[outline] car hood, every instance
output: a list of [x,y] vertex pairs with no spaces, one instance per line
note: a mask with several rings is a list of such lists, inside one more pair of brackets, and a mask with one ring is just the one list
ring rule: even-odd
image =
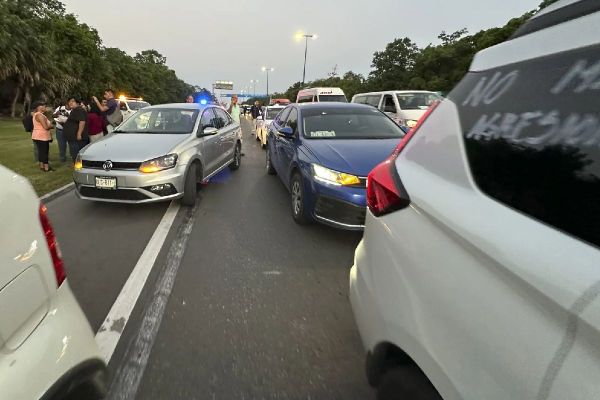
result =
[[93,161],[103,161],[108,160],[124,162],[141,162],[168,154],[174,147],[186,140],[190,136],[187,134],[144,134],[112,133],[98,141],[87,146],[81,154],[83,159]]
[[341,139],[330,140],[324,139],[304,140],[305,148],[315,157],[317,162],[322,166],[342,172],[348,173],[364,177],[378,164],[387,158],[393,151],[401,139],[396,138],[392,139],[371,139],[373,140]]

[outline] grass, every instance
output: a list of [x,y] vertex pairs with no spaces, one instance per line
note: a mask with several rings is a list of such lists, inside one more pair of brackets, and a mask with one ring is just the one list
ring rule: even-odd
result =
[[31,182],[39,197],[71,182],[72,182],[72,165],[67,151],[67,162],[63,163],[59,162],[59,152],[54,129],[52,133],[55,140],[50,145],[50,165],[56,171],[47,173],[40,170],[38,164],[34,159],[33,146],[31,139],[31,134],[24,131],[21,120],[5,118],[0,118],[0,164],[27,178]]

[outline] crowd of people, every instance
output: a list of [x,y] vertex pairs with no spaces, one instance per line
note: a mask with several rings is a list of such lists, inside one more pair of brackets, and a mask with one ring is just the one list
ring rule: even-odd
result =
[[58,146],[60,162],[66,162],[68,150],[71,162],[74,162],[79,151],[90,142],[96,141],[113,130],[118,125],[122,122],[123,117],[120,111],[119,103],[114,96],[114,92],[107,88],[101,101],[95,96],[87,102],[74,97],[69,98],[66,103],[56,108],[52,115],[52,120],[46,115],[47,105],[45,101],[38,101],[33,104],[32,112],[26,116],[23,122],[26,131],[31,132],[31,136],[34,146],[34,156],[39,165],[40,170],[47,172],[54,171],[49,164],[49,153],[50,145],[53,141],[52,129],[57,130],[55,135]]

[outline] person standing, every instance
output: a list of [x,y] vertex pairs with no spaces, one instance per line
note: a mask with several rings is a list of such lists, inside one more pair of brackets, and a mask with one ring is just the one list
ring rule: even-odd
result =
[[188,95],[186,99],[186,103],[194,103],[194,99],[192,95]]
[[231,104],[228,110],[228,112],[236,123],[240,124],[240,107],[238,104],[238,99],[237,95],[233,95],[232,98]]
[[104,119],[99,108],[95,103],[91,103],[90,107],[90,111],[87,116],[88,131],[89,135],[90,143],[93,143],[103,137]]
[[82,106],[80,100],[73,98],[69,98],[68,105],[71,111],[66,122],[63,126],[63,133],[68,144],[71,157],[74,162],[79,151],[86,145],[88,140],[87,111]]
[[260,126],[259,126],[261,122],[261,118],[263,117],[263,113],[261,105],[259,101],[257,100],[251,108],[250,113],[251,111],[251,116],[253,120],[253,122],[255,134]]
[[54,120],[56,124],[56,137],[59,150],[59,158],[60,162],[66,162],[66,156],[67,142],[64,137],[63,132],[63,125],[67,120],[69,114],[69,110],[66,105],[62,105],[55,109],[53,116]]
[[123,120],[123,115],[121,112],[118,101],[114,97],[114,93],[111,88],[104,91],[104,99],[108,102],[104,106],[94,95],[93,100],[101,111],[106,113],[106,118],[109,125],[108,132],[112,132]]
[[42,101],[39,101],[34,104],[32,139],[36,145],[38,157],[39,166],[42,171],[47,172],[52,171],[49,165],[49,145],[52,139],[50,131],[52,129],[52,125],[44,113],[46,109],[46,103]]

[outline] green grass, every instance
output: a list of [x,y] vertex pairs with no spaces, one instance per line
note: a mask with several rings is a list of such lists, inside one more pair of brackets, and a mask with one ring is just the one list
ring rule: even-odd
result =
[[55,171],[46,173],[40,170],[38,164],[34,159],[33,146],[31,139],[31,134],[24,131],[21,120],[16,119],[0,118],[0,164],[27,178],[31,183],[39,196],[46,194],[68,183],[72,182],[72,167],[67,150],[67,155],[68,161],[64,163],[59,162],[59,153],[54,129],[52,133],[55,140],[50,145],[50,165]]

